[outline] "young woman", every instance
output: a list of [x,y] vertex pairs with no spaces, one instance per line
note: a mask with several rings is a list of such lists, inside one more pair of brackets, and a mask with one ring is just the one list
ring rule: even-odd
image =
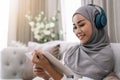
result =
[[[81,43],[79,46],[69,50],[67,52],[65,55],[65,60],[64,58],[65,65],[66,65],[75,73],[84,77],[87,77],[87,79],[84,79],[85,80],[101,80],[107,75],[111,72],[114,66],[113,52],[110,46],[110,44],[108,36],[106,31],[104,27],[106,26],[107,19],[104,11],[101,7],[94,5],[86,5],[77,9],[72,18],[73,24],[73,30],[76,35],[79,39]],[[35,66],[33,69],[34,73],[39,76],[43,77],[44,79],[47,78],[46,80],[50,77],[51,77],[55,80],[60,80],[64,78],[65,76],[65,74],[63,78],[63,74],[60,73],[54,69],[48,61],[42,54],[43,53],[39,51],[35,51],[33,55],[33,59],[32,59]],[[39,59],[35,56],[38,55],[39,57]],[[83,79],[81,79],[79,80],[83,80]],[[67,78],[66,80],[68,80]],[[73,80],[75,80],[74,78]],[[45,73],[46,72],[48,73]]]

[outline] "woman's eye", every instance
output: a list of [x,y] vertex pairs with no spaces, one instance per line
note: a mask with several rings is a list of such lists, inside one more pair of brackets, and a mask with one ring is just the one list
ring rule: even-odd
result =
[[76,27],[73,27],[73,29],[76,29]]
[[79,26],[81,27],[85,25],[86,24],[80,24]]

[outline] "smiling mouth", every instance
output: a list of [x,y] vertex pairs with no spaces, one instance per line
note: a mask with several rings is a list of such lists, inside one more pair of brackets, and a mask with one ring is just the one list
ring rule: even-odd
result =
[[85,36],[80,36],[79,38],[81,41],[84,37]]
[[85,33],[84,35],[80,35],[77,37],[81,40],[85,37]]

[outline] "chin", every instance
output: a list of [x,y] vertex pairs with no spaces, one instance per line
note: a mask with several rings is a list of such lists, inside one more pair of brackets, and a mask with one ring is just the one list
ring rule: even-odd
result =
[[85,44],[85,43],[81,41],[80,40],[81,44]]
[[81,41],[80,40],[81,44],[85,45],[87,42],[85,41]]

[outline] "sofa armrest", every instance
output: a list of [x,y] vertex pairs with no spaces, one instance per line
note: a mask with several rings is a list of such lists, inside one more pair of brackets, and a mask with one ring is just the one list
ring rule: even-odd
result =
[[23,79],[23,74],[25,70],[25,67],[28,67],[24,65],[26,64],[25,61],[26,63],[26,58],[25,53],[27,52],[27,48],[26,47],[22,48],[18,47],[10,47],[3,49],[1,53],[1,75],[2,79]]

